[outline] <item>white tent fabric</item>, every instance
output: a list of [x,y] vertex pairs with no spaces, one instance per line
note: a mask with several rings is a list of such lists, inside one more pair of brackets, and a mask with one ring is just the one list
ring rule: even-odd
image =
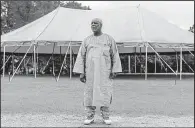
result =
[[157,48],[178,47],[182,46],[189,47],[194,47],[194,34],[190,32],[183,30],[177,26],[168,22],[164,19],[154,13],[147,10],[143,8],[137,7],[133,7],[124,9],[112,10],[101,11],[93,10],[83,10],[71,9],[60,7],[50,13],[44,16],[33,22],[11,32],[1,36],[1,46],[8,45],[12,45],[38,42],[40,44],[47,42],[57,42],[58,44],[63,43],[76,42],[81,43],[84,38],[92,34],[90,27],[91,20],[94,18],[101,18],[103,21],[103,32],[109,34],[114,38],[117,43],[121,43],[125,46],[134,46],[134,47],[142,45],[146,42],[150,42],[153,47]]
[[[67,46],[61,46],[61,53],[60,50],[60,46],[55,46],[54,51],[54,53],[53,50],[53,44],[48,45],[44,46],[39,45],[37,50],[35,51],[38,51],[38,54],[52,54],[52,51],[54,54],[65,54],[67,50]],[[118,49],[119,53],[138,53],[142,52],[140,53],[145,53],[145,47],[130,47],[118,46]],[[14,53],[26,53],[26,52],[29,47],[29,46],[22,47],[18,48],[18,46],[13,46],[11,47],[6,47],[5,50],[7,53],[12,53],[14,51],[15,51]],[[169,48],[155,48],[155,50],[159,53],[175,53],[175,51],[180,52],[180,48],[173,48],[175,49]],[[73,53],[76,54],[77,54],[80,46],[78,45],[73,47],[72,46]],[[186,49],[184,48],[182,49],[183,53],[185,50],[186,52],[190,51],[194,51],[194,48],[190,48]],[[147,53],[154,53],[154,51],[150,48],[148,48]],[[28,53],[33,53],[33,48],[31,48]],[[2,48],[1,46],[1,52],[5,51],[4,50],[3,46]],[[17,50],[17,51],[14,50],[18,49]],[[69,55],[69,52],[68,53]]]

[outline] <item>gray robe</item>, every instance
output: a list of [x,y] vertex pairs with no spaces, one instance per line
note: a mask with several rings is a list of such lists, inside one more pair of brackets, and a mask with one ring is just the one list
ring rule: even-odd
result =
[[85,73],[86,75],[86,81],[84,89],[84,106],[105,106],[109,107],[111,103],[113,92],[113,80],[109,78],[110,72],[116,73],[117,72],[122,72],[121,66],[121,62],[119,56],[118,50],[115,42],[113,38],[110,36],[106,34],[101,34],[103,35],[95,37],[97,36],[92,35],[86,38],[83,42],[79,50],[76,61],[74,67],[73,72],[78,73]]

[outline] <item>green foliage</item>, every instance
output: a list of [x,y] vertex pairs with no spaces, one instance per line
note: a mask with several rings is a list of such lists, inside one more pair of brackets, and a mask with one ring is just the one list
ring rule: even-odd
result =
[[[178,65],[178,73],[180,70],[180,59],[179,54],[177,60],[178,60],[178,64],[177,62],[176,59],[176,55],[161,55],[162,58],[165,62],[163,62],[162,60],[157,57],[156,63],[156,67],[157,73],[172,73],[171,69],[164,63],[166,62],[174,71],[176,71],[177,69],[177,65]],[[193,69],[194,69],[194,57],[190,54],[185,54],[184,53],[183,58],[187,63],[187,65],[183,60],[182,64],[182,68],[183,66],[182,72],[192,72],[189,66]],[[139,73],[144,73],[145,71],[145,62],[146,60],[145,55],[141,55],[141,56],[137,54],[136,61],[136,72]],[[150,73],[154,73],[155,71],[155,56],[153,55],[148,55],[147,60],[147,72]],[[129,69],[128,68],[129,64],[128,63],[128,55],[120,55],[121,62],[122,66],[122,70],[124,73],[128,73]],[[133,55],[131,55],[130,60],[131,65],[130,69],[131,73],[135,73],[135,56]]]
[[[51,58],[47,66],[47,63],[52,54],[48,55],[39,55],[39,58],[37,68],[37,73],[40,74],[44,75],[49,74],[53,74],[53,61],[54,63],[55,69],[55,74],[58,75],[64,58],[64,55],[54,55],[54,61]],[[25,59],[26,66],[24,68],[24,64],[21,65],[17,73],[18,74],[26,74],[27,70],[28,74],[32,74],[34,69],[33,67],[32,54]],[[176,56],[174,55],[161,55],[161,56],[165,62],[169,64],[171,68],[175,71],[177,70],[177,63],[178,65],[178,72],[180,72],[180,58],[178,55],[178,64],[176,61]],[[187,64],[183,61],[182,64],[182,72],[192,72],[188,65],[193,69],[194,69],[194,57],[190,54],[183,54],[183,57]],[[15,54],[14,58],[13,56],[13,61],[11,58],[8,62],[5,69],[6,75],[9,72],[13,73],[12,68],[13,70],[13,63],[15,68],[19,65],[19,64],[23,57],[23,56]],[[136,73],[144,73],[145,71],[145,55],[137,55],[136,60]],[[166,64],[158,59],[157,59],[156,63],[156,67],[157,73],[172,73],[172,72]],[[154,73],[155,71],[155,56],[153,55],[148,55],[147,64],[148,65],[147,72],[150,73]],[[128,66],[129,68],[128,59],[128,55],[120,55],[122,70],[125,74],[129,72]],[[65,62],[66,62],[63,66],[61,73],[61,75],[69,75],[70,73],[70,54],[68,54]],[[130,66],[131,64],[131,73],[135,73],[135,56],[131,55]],[[75,54],[73,56],[72,67],[73,69],[76,58]],[[8,57],[8,55],[7,54],[6,57],[6,61]],[[2,56],[0,60],[3,60]],[[13,62],[14,59],[14,64]],[[2,74],[2,69],[1,72]]]
[[60,6],[67,8],[81,9],[84,10],[91,10],[89,6],[82,6],[82,4],[74,1],[69,1],[65,3],[63,3],[61,2]]
[[63,7],[70,8],[87,10],[91,10],[89,6],[82,6],[82,4],[77,2],[71,1],[66,2],[62,1],[1,1],[1,34],[3,34],[12,31],[25,25],[47,14],[55,9],[60,6]]
[[191,27],[190,27],[189,31],[193,33],[194,33],[194,25]]

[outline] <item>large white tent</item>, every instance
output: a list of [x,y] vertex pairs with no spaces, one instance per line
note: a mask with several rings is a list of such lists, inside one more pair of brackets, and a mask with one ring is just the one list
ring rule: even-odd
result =
[[[141,49],[141,52],[146,52],[146,58],[148,52],[155,52],[158,56],[158,52],[171,52],[180,51],[181,53],[185,50],[190,52],[194,47],[194,34],[188,31],[182,29],[175,25],[170,23],[166,20],[153,12],[151,12],[139,6],[135,7],[125,8],[114,10],[115,9],[107,10],[81,10],[59,7],[53,11],[46,15],[20,28],[8,33],[1,36],[1,47],[2,47],[1,51],[4,51],[6,45],[5,52],[9,52],[14,51],[14,47],[7,48],[9,46],[25,46],[38,45],[39,49],[39,53],[52,53],[54,42],[56,46],[55,54],[60,52],[58,45],[64,48],[60,51],[65,53],[68,45],[70,45],[74,52],[77,53],[80,45],[84,38],[92,34],[90,27],[91,20],[94,18],[101,18],[103,22],[103,32],[108,34],[112,36],[115,40],[118,46],[120,53],[132,53],[137,51]],[[28,47],[21,47],[17,52],[25,53]],[[33,52],[33,49],[29,49],[28,53],[29,52]],[[147,62],[146,65],[147,68]]]
[[154,47],[160,47],[164,48],[175,47],[194,47],[194,34],[185,30],[183,30],[177,26],[168,22],[168,21],[162,18],[154,13],[147,10],[143,8],[138,7],[134,7],[114,10],[106,10],[102,11],[92,10],[82,10],[59,7],[50,13],[20,28],[8,33],[1,36],[1,46],[7,45],[26,44],[38,42],[39,44],[49,42],[58,42],[58,44],[62,43],[63,44],[71,42],[78,43],[82,42],[84,38],[91,34],[90,23],[92,19],[98,17],[103,20],[103,32],[107,33],[113,37],[117,43],[121,43],[125,46],[138,46],[146,42],[150,42]]

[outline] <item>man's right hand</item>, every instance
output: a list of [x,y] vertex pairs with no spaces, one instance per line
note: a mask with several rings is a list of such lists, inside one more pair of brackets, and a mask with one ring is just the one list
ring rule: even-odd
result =
[[86,75],[84,74],[80,74],[80,81],[84,83],[86,83]]

